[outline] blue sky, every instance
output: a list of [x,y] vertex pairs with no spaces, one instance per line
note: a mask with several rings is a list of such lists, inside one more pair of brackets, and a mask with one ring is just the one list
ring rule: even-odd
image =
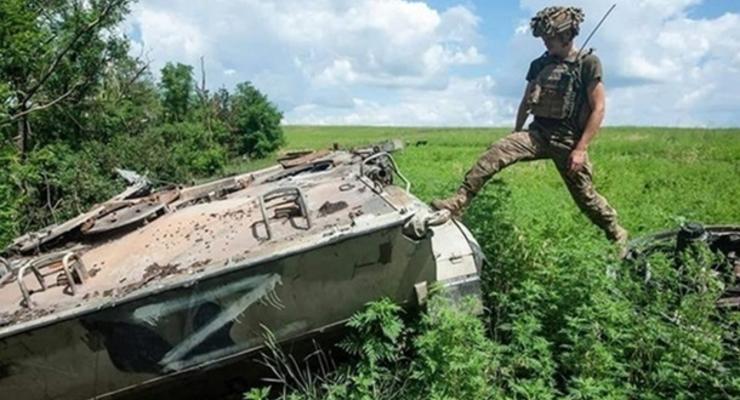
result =
[[[400,0],[213,0],[207,1],[143,0],[136,5],[123,30],[135,41],[132,52],[147,55],[155,73],[169,60],[198,66],[200,57],[205,57],[209,88],[231,87],[238,82],[251,81],[283,109],[287,123],[441,126],[510,126],[524,86],[524,78],[529,62],[543,52],[542,44],[527,31],[527,21],[541,7],[559,3],[545,0],[473,1],[438,0],[423,2]],[[621,2],[589,47],[595,47],[604,65],[607,94],[607,125],[717,126],[740,126],[740,15],[740,0],[633,0]],[[613,2],[601,0],[572,0],[570,4],[582,7],[586,14],[582,40]]]

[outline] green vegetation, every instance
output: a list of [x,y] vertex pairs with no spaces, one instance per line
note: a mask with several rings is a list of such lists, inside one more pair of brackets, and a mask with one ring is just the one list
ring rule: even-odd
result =
[[[618,263],[614,250],[575,207],[554,168],[542,161],[517,165],[500,173],[477,199],[465,217],[491,262],[484,272],[485,317],[473,317],[462,307],[452,307],[437,296],[423,315],[407,315],[385,300],[371,305],[350,322],[355,334],[341,345],[356,361],[303,383],[285,380],[285,397],[293,399],[545,399],[552,398],[587,399],[740,399],[740,315],[716,310],[713,303],[724,279],[704,269],[707,250],[697,249],[678,273],[668,260],[659,257],[649,260],[653,277],[646,283],[640,266]],[[282,113],[248,82],[213,92],[196,83],[191,65],[167,64],[155,82],[146,63],[129,55],[129,41],[116,32],[128,11],[131,0],[53,1],[3,0],[0,4],[0,220],[0,246],[22,232],[69,218],[122,189],[112,172],[117,167],[137,170],[160,182],[183,182],[253,169],[272,163],[277,148],[325,148],[336,142],[346,147],[400,137],[410,145],[396,160],[413,183],[412,191],[425,201],[452,193],[467,169],[486,146],[506,133],[504,129],[477,129],[297,127],[280,128]],[[624,224],[635,236],[673,227],[688,219],[713,224],[740,222],[740,143],[738,130],[613,128],[603,130],[589,153],[595,163],[596,185],[617,209]],[[271,391],[258,388],[245,396],[250,399],[264,399]]]
[[[491,265],[484,271],[486,315],[479,319],[437,298],[422,316],[408,316],[384,301],[372,305],[352,320],[353,336],[343,345],[357,361],[325,376],[314,377],[312,385],[290,383],[284,397],[292,399],[536,399],[558,398],[579,399],[723,399],[740,397],[740,314],[717,311],[713,305],[725,277],[712,275],[700,261],[712,255],[699,250],[679,274],[667,259],[657,255],[649,260],[653,277],[646,284],[641,265],[623,264],[616,259],[616,251],[575,207],[549,160],[515,165],[499,174],[476,200],[464,219],[483,246]],[[609,128],[602,131],[590,153],[595,165],[597,188],[616,206],[625,225],[636,236],[675,227],[684,220],[697,220],[708,224],[739,223],[740,211],[735,202],[739,195],[740,150],[739,131],[643,128]],[[286,127],[288,148],[326,148],[336,141],[343,145],[357,145],[401,137],[409,146],[396,157],[404,174],[413,181],[412,192],[427,201],[453,192],[468,167],[489,143],[506,134],[502,129],[453,129],[334,127]],[[258,388],[248,398],[266,398],[269,392]]]
[[195,82],[193,66],[166,63],[158,83],[153,79],[147,63],[130,55],[130,42],[117,31],[133,0],[54,1],[3,0],[0,4],[0,162],[4,167],[0,172],[0,246],[22,232],[62,221],[121,190],[121,183],[115,180],[114,168],[134,169],[159,182],[184,182],[223,173],[230,159],[263,157],[283,144],[282,115],[266,97],[247,82],[239,84],[233,92],[221,89],[213,93]]

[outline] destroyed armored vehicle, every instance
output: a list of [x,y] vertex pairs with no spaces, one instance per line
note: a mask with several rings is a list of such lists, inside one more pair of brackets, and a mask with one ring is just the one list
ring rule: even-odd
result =
[[2,399],[76,399],[121,397],[181,380],[200,371],[213,369],[255,356],[264,346],[265,329],[280,343],[310,338],[338,327],[367,303],[385,297],[410,308],[424,301],[430,285],[440,285],[450,297],[479,293],[479,271],[483,260],[477,244],[465,227],[430,208],[409,193],[410,183],[400,174],[391,155],[378,147],[348,151],[323,151],[292,154],[273,167],[192,187],[167,187],[154,190],[146,178],[122,170],[131,185],[123,193],[64,223],[21,236],[3,251],[0,261],[0,391]]
[[637,267],[637,271],[643,276],[646,284],[650,284],[651,278],[651,268],[648,261],[649,257],[654,254],[661,254],[671,257],[673,266],[680,271],[684,262],[682,256],[686,251],[693,251],[695,245],[702,245],[718,257],[710,264],[703,267],[711,270],[722,281],[724,290],[716,303],[718,307],[731,310],[740,310],[740,226],[727,225],[721,226],[704,226],[700,223],[692,222],[681,225],[680,229],[662,232],[640,238],[632,241],[625,258]]

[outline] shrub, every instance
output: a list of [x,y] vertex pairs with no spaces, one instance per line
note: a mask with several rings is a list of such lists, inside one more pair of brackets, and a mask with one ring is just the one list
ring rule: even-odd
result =
[[7,147],[0,147],[0,163],[5,167],[0,170],[0,246],[15,237],[19,232],[21,220],[21,206],[24,200],[20,194],[19,185],[12,172],[18,168],[19,162],[18,158],[14,150]]
[[412,348],[414,356],[411,360],[409,377],[410,387],[405,399],[484,399],[497,397],[501,394],[495,383],[500,366],[502,348],[487,338],[484,325],[474,316],[472,303],[467,303],[457,306],[450,304],[444,297],[438,296],[432,299],[416,330],[419,334],[413,339]]
[[245,82],[238,84],[234,93],[229,98],[230,109],[227,121],[231,128],[234,136],[234,146],[239,153],[260,158],[274,151],[284,143],[283,131],[280,125],[282,118],[282,113],[268,100],[266,96],[249,83]]
[[166,124],[152,129],[151,135],[160,135],[163,141],[162,146],[165,153],[169,155],[178,168],[187,172],[176,174],[180,176],[185,175],[206,176],[213,175],[222,171],[227,161],[227,153],[225,148],[214,140],[214,136],[202,124],[189,122]]

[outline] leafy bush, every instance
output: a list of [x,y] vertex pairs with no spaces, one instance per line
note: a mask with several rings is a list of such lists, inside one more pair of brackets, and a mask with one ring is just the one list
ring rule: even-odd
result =
[[[500,187],[483,194],[466,218],[494,264],[485,275],[491,315],[492,336],[504,347],[501,360],[502,388],[507,398],[552,398],[593,399],[724,398],[738,396],[737,375],[739,349],[736,342],[726,340],[737,326],[738,315],[717,310],[715,302],[724,287],[723,279],[707,268],[717,262],[714,255],[705,250],[685,254],[681,267],[677,269],[672,258],[657,254],[642,264],[621,263],[609,256],[610,252],[599,241],[582,239],[577,243],[565,241],[558,247],[546,246],[547,236],[530,236],[508,224],[505,209],[507,191]],[[646,267],[650,270],[650,279],[646,282]]]
[[172,124],[167,124],[154,128],[150,135],[161,136],[164,142],[164,153],[159,154],[169,154],[173,162],[192,175],[203,176],[213,175],[221,172],[227,161],[227,152],[225,148],[214,140],[214,135],[207,131],[203,124],[187,122]]
[[179,123],[153,128],[137,136],[116,135],[107,143],[96,141],[79,143],[74,148],[63,142],[59,142],[40,147],[29,152],[25,161],[21,161],[16,150],[5,147],[0,154],[3,164],[7,166],[0,175],[0,244],[6,243],[20,233],[65,220],[86,210],[92,205],[105,200],[124,188],[124,182],[115,175],[115,167],[135,170],[146,175],[156,183],[184,183],[198,176],[209,176],[220,173],[227,161],[227,153],[224,147],[212,140],[203,127],[195,123]]
[[450,305],[445,298],[438,296],[432,299],[427,311],[422,317],[416,329],[418,333],[413,339],[412,347],[413,355],[409,369],[409,391],[403,398],[418,399],[484,399],[498,397],[501,393],[495,383],[499,371],[502,348],[487,338],[485,327],[474,315],[474,303],[468,303],[457,306]]
[[0,146],[0,163],[5,167],[0,170],[0,244],[6,243],[16,236],[20,230],[21,214],[21,206],[24,200],[20,194],[19,185],[12,172],[18,168],[19,162],[16,152],[12,149]]
[[[314,377],[312,383],[307,385],[305,376],[300,383],[286,382],[285,376],[302,376],[299,374],[282,374],[277,380],[294,390],[283,393],[282,398],[296,400],[333,399],[367,400],[384,399],[466,399],[489,398],[497,395],[497,388],[492,384],[498,367],[497,361],[499,352],[496,345],[486,337],[484,325],[473,314],[474,304],[451,305],[445,297],[435,296],[430,299],[429,312],[418,319],[403,319],[403,309],[386,299],[368,304],[366,308],[352,317],[348,324],[351,332],[339,346],[355,358],[355,362],[341,367],[325,376]],[[251,400],[269,392],[263,388],[257,388],[244,395]],[[272,358],[282,364],[288,364],[283,356]],[[280,370],[282,366],[275,366],[272,370]]]
[[171,122],[178,122],[182,121],[188,116],[192,103],[192,97],[194,89],[193,68],[194,67],[180,63],[174,64],[168,62],[161,70],[161,79],[159,85],[161,92],[162,102],[167,120]]
[[274,151],[284,143],[283,131],[280,125],[282,118],[282,113],[268,100],[266,96],[249,83],[245,82],[238,84],[234,93],[229,98],[228,123],[231,127],[234,138],[235,147],[239,153],[260,158]]
[[16,200],[12,203],[20,217],[16,226],[21,230],[36,228],[66,219],[81,212],[91,205],[110,196],[121,187],[111,180],[113,171],[102,171],[94,153],[86,149],[77,152],[64,143],[56,143],[31,151],[23,163],[18,160],[17,155],[9,157],[10,165],[8,172]]
[[105,0],[89,2],[65,0],[50,2],[42,7],[22,0],[0,1],[0,156],[5,163],[0,179],[0,247],[17,234],[65,219],[86,209],[122,187],[114,173],[114,168],[134,169],[159,182],[186,183],[194,178],[221,174],[231,155],[266,156],[282,144],[281,114],[267,98],[249,83],[240,84],[232,96],[224,88],[212,96],[205,87],[196,87],[190,65],[167,63],[162,70],[160,82],[154,81],[145,61],[131,56],[130,44],[117,25],[124,21],[132,1]]

